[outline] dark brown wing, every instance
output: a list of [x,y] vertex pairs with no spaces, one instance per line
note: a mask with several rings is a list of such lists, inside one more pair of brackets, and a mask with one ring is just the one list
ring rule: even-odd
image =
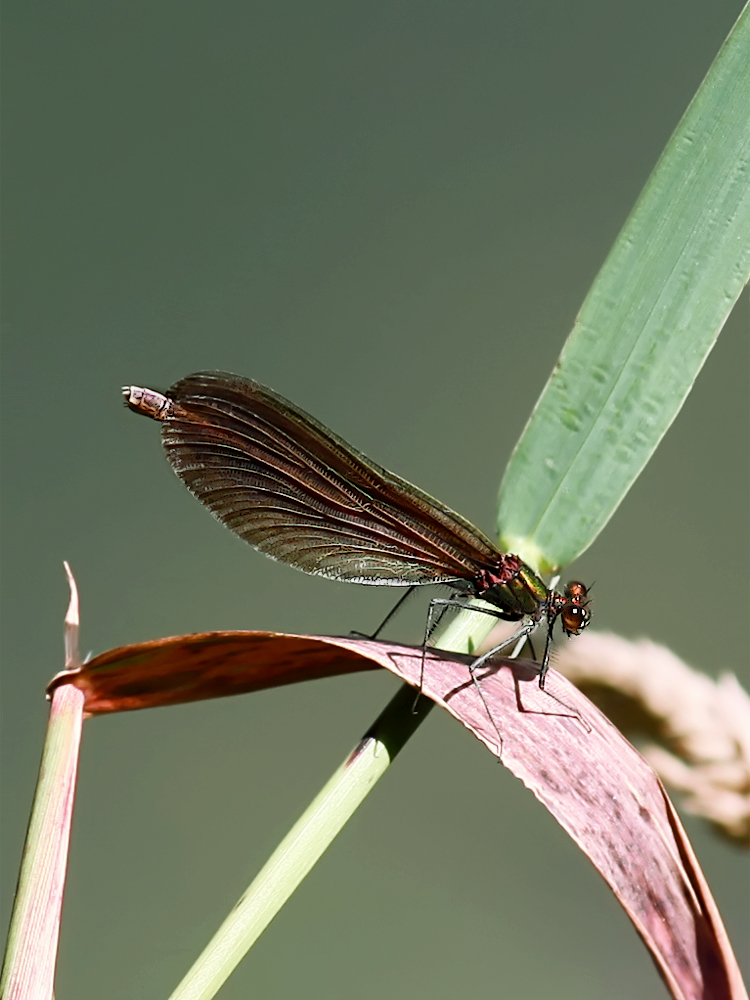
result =
[[310,573],[344,581],[380,585],[405,586],[466,580],[469,585],[479,569],[494,566],[501,555],[488,538],[464,519],[423,492],[368,459],[292,403],[252,380],[217,371],[194,374],[176,383],[166,394],[172,403],[161,416],[163,444],[169,461],[190,490],[226,525],[263,553]]

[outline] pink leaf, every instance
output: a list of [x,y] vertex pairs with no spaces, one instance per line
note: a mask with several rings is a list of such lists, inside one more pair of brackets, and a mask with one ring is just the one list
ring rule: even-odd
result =
[[[52,996],[76,782],[83,714],[84,694],[71,684],[62,684],[54,691],[43,754],[10,925],[0,993],[5,1000],[51,1000]],[[78,654],[78,604],[75,583],[66,562],[71,595],[65,626],[66,665],[74,672],[80,665]]]
[[[747,996],[723,924],[684,832],[659,779],[642,757],[586,697],[556,671],[550,671],[546,692],[538,689],[538,665],[525,660],[498,660],[481,674],[482,701],[468,671],[469,658],[430,651],[425,661],[422,691],[470,729],[541,801],[591,860],[618,898],[646,944],[673,996],[679,1000],[737,1000]],[[374,641],[235,631],[176,637],[122,648],[102,654],[76,672],[57,675],[51,687],[68,680],[84,691],[86,711],[93,714],[195,700],[383,666],[417,688],[422,668],[422,650]]]

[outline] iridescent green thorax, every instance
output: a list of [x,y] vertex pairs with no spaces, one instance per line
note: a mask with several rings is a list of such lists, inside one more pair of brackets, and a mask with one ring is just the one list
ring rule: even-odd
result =
[[527,615],[540,616],[546,608],[548,597],[548,591],[542,580],[518,556],[503,554],[497,564],[490,570],[485,570],[476,577],[477,596],[495,606],[507,620],[518,620]]

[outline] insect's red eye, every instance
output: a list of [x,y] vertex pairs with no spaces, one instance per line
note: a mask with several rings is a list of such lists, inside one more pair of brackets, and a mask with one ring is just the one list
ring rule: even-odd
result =
[[575,604],[570,604],[564,608],[561,614],[561,618],[564,631],[568,634],[572,634],[577,635],[588,624],[589,618],[589,613],[585,607]]

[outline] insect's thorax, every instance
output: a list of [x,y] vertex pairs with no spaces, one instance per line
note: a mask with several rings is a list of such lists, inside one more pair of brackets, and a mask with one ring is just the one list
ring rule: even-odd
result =
[[549,592],[541,579],[517,556],[503,554],[495,566],[481,572],[476,578],[477,596],[495,606],[509,620],[518,620],[527,615],[540,616],[547,606]]

